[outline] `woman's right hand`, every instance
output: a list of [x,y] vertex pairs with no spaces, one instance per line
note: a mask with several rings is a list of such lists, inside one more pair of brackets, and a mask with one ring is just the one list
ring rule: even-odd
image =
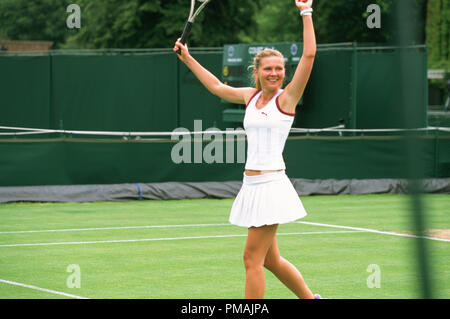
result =
[[197,78],[205,87],[209,91],[213,94],[232,103],[239,104],[246,104],[246,101],[257,91],[253,88],[243,87],[235,88],[224,84],[212,73],[205,68],[189,54],[188,47],[180,42],[181,38],[178,38],[174,46],[173,51],[176,52],[180,50],[180,54],[176,53],[178,57],[194,74]]
[[187,47],[187,45],[184,45],[180,42],[181,38],[178,38],[174,46],[173,51],[176,52],[180,50],[179,54],[177,53],[178,58],[183,62],[186,63],[187,59],[189,56],[189,51]]

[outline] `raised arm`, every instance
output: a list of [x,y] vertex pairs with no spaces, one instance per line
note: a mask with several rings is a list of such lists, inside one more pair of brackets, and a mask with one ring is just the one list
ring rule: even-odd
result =
[[[314,29],[312,15],[302,15],[303,27],[303,53],[292,79],[290,83],[285,87],[284,92],[280,95],[279,99],[280,109],[289,113],[294,113],[297,105],[302,96],[310,76],[313,67],[316,51],[316,42]],[[312,8],[312,0],[305,2],[299,0],[295,0],[297,6],[301,11]]]
[[241,104],[246,104],[256,90],[256,89],[248,87],[242,88],[235,88],[222,83],[219,79],[206,69],[190,55],[187,46],[183,45],[178,38],[176,42],[173,50],[178,52],[178,47],[181,51],[181,54],[178,54],[178,58],[191,70],[202,84],[213,94],[232,103]]

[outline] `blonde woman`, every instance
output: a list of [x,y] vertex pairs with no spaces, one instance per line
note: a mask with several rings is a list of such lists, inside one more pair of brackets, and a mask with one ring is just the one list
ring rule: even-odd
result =
[[285,173],[285,165],[282,154],[286,140],[293,122],[296,108],[306,86],[312,70],[316,52],[316,43],[312,17],[312,0],[306,2],[295,0],[303,20],[303,53],[291,82],[283,90],[282,87],[285,76],[285,62],[282,54],[276,50],[268,49],[259,52],[254,59],[253,71],[256,87],[235,88],[224,84],[202,66],[190,55],[186,46],[180,43],[180,39],[175,43],[174,51],[182,50],[179,58],[211,93],[233,103],[246,105],[244,124],[248,142],[247,156],[242,187],[234,201],[230,215],[230,223],[248,228],[248,235],[244,251],[244,262],[246,274],[245,289],[245,298],[255,299],[264,297],[265,288],[264,267],[269,270],[299,298],[318,299],[320,295],[313,295],[297,268],[280,256],[276,235],[278,224],[292,222],[307,215],[299,197]]

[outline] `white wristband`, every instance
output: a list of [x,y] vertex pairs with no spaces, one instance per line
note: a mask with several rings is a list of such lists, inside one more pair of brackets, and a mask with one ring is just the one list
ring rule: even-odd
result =
[[302,11],[300,11],[300,15],[302,16],[307,15],[312,15],[313,9],[311,8],[309,8]]

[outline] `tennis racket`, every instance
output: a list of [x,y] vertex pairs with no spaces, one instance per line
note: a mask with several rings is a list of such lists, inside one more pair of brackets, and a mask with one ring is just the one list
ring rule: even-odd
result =
[[[210,1],[211,0],[191,0],[191,6],[189,15],[188,20],[184,28],[181,38],[180,43],[185,44],[188,37],[190,33],[191,28],[197,16]],[[197,2],[201,3],[197,9],[195,11],[195,7],[196,3]],[[181,55],[181,50],[180,49],[176,52]]]

